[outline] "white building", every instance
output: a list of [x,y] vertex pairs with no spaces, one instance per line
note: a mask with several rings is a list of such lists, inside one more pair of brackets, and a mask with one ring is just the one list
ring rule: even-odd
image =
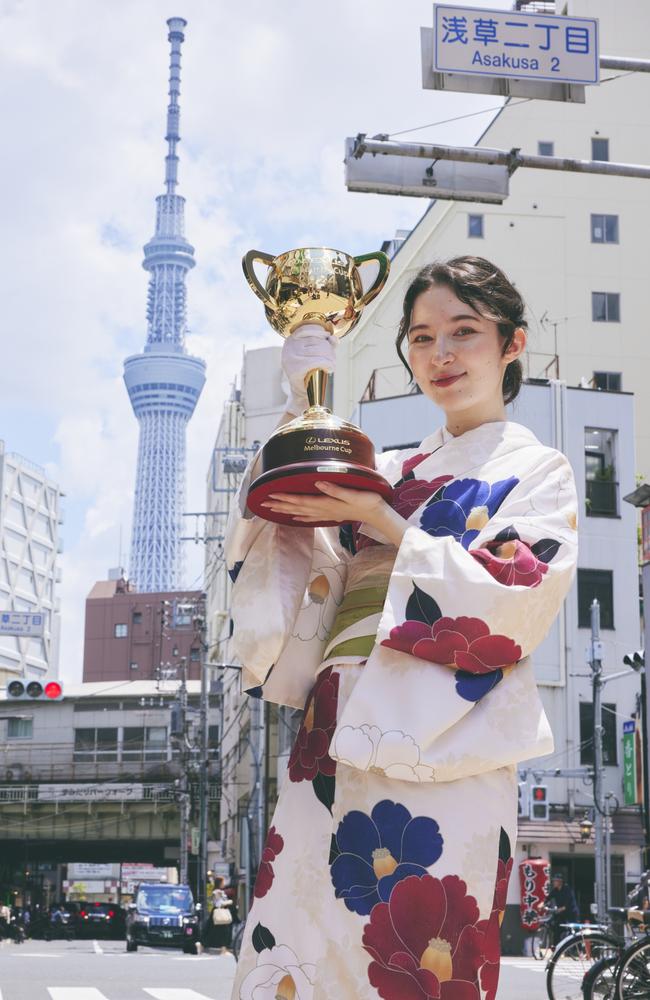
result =
[[63,548],[59,530],[63,519],[61,507],[62,492],[42,468],[20,455],[4,451],[4,442],[0,441],[0,611],[41,612],[44,617],[44,633],[42,638],[18,638],[0,634],[0,684],[17,675],[30,678],[58,675],[60,616],[58,588],[61,578],[58,558]]
[[[650,395],[647,391],[648,325],[646,296],[647,276],[647,240],[650,229],[650,182],[640,179],[519,168],[510,179],[510,195],[501,206],[444,201],[433,202],[406,241],[400,232],[387,289],[365,310],[361,323],[341,344],[334,390],[335,412],[349,417],[374,373],[377,395],[403,391],[405,384],[393,345],[405,289],[419,268],[433,260],[468,254],[485,256],[497,263],[518,286],[528,306],[530,330],[527,374],[533,377],[560,377],[570,385],[593,379],[596,386],[634,392],[636,404],[636,472],[650,480]],[[525,153],[650,165],[650,120],[646,112],[650,97],[650,77],[644,73],[627,74],[603,70],[601,85],[587,87],[586,104],[514,99],[505,104],[482,135],[478,146],[508,150],[518,147]],[[625,0],[624,5],[605,0],[568,0],[555,5],[558,13],[599,18],[601,53],[647,59],[650,28],[650,5],[644,0]],[[435,132],[420,134],[435,140]]]

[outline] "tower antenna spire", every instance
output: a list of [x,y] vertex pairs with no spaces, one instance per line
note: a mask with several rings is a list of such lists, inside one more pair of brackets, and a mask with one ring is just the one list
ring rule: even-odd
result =
[[177,145],[180,141],[180,107],[178,102],[180,91],[181,47],[184,37],[184,29],[188,23],[182,18],[175,17],[167,20],[169,30],[168,39],[171,44],[169,83],[169,103],[167,111],[167,126],[165,139],[168,145],[168,152],[166,158],[165,184],[167,194],[174,194],[178,179],[178,164]]

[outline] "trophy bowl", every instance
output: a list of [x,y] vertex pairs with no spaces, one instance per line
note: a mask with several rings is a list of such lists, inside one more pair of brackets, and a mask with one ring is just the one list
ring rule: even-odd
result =
[[[340,339],[356,326],[366,305],[378,295],[386,281],[390,265],[387,257],[379,251],[355,257],[341,251],[325,248],[303,248],[286,252],[276,257],[252,249],[243,259],[243,269],[250,286],[263,303],[267,319],[272,327],[285,338],[302,326],[316,325]],[[309,407],[301,416],[276,430],[263,447],[261,454],[262,474],[251,484],[246,505],[254,513],[269,521],[306,526],[289,515],[273,512],[261,506],[270,494],[277,492],[319,495],[315,481],[332,482],[345,487],[376,492],[388,500],[392,494],[391,485],[375,470],[375,450],[369,438],[356,426],[333,415],[324,403],[329,372],[314,368],[305,378]],[[374,261],[379,267],[372,285],[365,292],[359,271],[361,267]],[[262,285],[254,270],[255,261],[268,266],[266,282]],[[318,526],[330,526],[337,522],[323,521]]]

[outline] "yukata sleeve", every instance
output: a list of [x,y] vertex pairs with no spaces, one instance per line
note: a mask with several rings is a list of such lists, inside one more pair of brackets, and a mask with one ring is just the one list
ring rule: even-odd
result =
[[[378,644],[478,676],[511,666],[531,654],[546,636],[573,581],[577,557],[577,503],[572,470],[562,453],[540,447],[540,458],[534,469],[518,481],[516,477],[489,485],[487,496],[478,495],[479,504],[463,511],[464,536],[444,532],[446,520],[455,525],[453,510],[436,512],[436,499],[421,515],[421,526],[408,527],[398,551],[377,636]],[[495,511],[491,510],[501,490],[505,495]],[[446,499],[438,502],[449,508],[458,501]],[[463,480],[457,484],[457,495],[463,495]]]
[[[376,645],[340,716],[331,754],[335,759],[363,770],[378,769],[390,777],[419,781],[443,780],[442,756],[455,762],[446,772],[452,777],[527,758],[529,749],[549,753],[553,743],[537,691],[529,656],[546,635],[560,609],[574,576],[577,554],[575,488],[571,468],[562,454],[539,446],[539,460],[527,463],[529,472],[490,484],[459,480],[444,491],[445,500],[436,499],[420,514],[420,524],[408,527],[399,547],[379,625]],[[510,695],[513,706],[525,705],[505,746],[497,751],[499,729],[504,729],[502,704]],[[469,496],[479,502],[459,511],[450,506]]]
[[234,655],[242,665],[244,690],[259,689],[254,692],[270,701],[302,708],[322,658],[322,650],[343,595],[347,554],[339,546],[336,532],[332,529],[286,526],[267,521],[251,513],[245,505],[251,476],[249,466],[233,502],[226,530],[225,559],[232,585],[231,610]]

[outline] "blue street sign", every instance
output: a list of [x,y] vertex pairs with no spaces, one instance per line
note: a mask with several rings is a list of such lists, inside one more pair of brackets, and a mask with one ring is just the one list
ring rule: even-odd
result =
[[599,83],[598,19],[559,16],[508,10],[490,10],[444,4],[434,4],[433,72],[581,84]]
[[14,611],[4,612],[0,612],[0,635],[4,635],[22,637],[42,637],[44,628],[44,616],[42,612],[32,613],[18,612]]

